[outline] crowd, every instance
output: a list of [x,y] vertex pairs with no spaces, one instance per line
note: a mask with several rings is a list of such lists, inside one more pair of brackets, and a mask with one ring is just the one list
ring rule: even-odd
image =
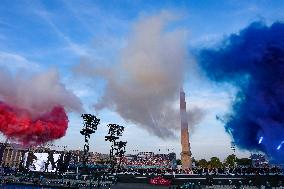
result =
[[261,167],[257,168],[253,167],[244,167],[226,168],[217,168],[213,169],[203,168],[195,168],[192,170],[193,174],[204,175],[208,174],[215,175],[278,175],[283,174],[283,169],[279,168],[281,167],[271,166],[273,167]]
[[[121,178],[135,178],[132,176],[128,177],[125,175],[144,175],[149,178],[156,178],[157,176],[161,176],[170,180],[174,178],[179,174],[199,175],[207,179],[203,181],[199,180],[201,184],[205,185],[214,184],[213,179],[215,175],[217,176],[225,175],[228,181],[230,181],[231,176],[254,175],[283,175],[283,171],[281,168],[272,166],[274,167],[258,168],[249,167],[223,168],[206,168],[196,167],[191,170],[185,170],[169,168],[132,168],[122,167],[113,172],[110,167],[105,167],[90,169],[88,176],[83,174],[83,172],[79,173],[79,177],[77,177],[77,174],[65,174],[59,175],[58,173],[50,174],[44,174],[37,172],[19,173],[18,170],[10,169],[8,168],[3,170],[0,180],[2,180],[2,184],[14,183],[31,183],[36,184],[51,185],[55,186],[64,184],[66,186],[78,186],[82,187],[89,186],[96,186],[104,184],[108,184],[108,186],[114,184],[118,181],[113,179]],[[188,183],[179,188],[192,188],[193,183]],[[267,180],[275,182],[275,180]],[[251,183],[252,186],[256,183]],[[279,178],[278,176],[272,178]],[[234,182],[229,185],[235,184]],[[149,158],[152,160],[155,158]],[[250,176],[247,177],[254,178]]]
[[161,168],[163,169],[157,168],[145,168],[147,169],[139,168],[131,168],[125,169],[127,168],[122,168],[117,172],[120,174],[129,174],[158,175],[162,174],[163,175],[173,175],[180,174],[201,175],[283,175],[283,171],[284,170],[279,167],[261,168],[257,168],[250,167],[246,168],[217,168],[213,169],[203,168],[194,168],[191,170],[174,169],[168,168]]
[[121,164],[124,167],[150,167],[163,168],[167,168],[171,167],[171,161],[169,157],[162,154],[156,154],[158,155],[146,156],[138,156],[134,158],[128,159],[130,158],[125,157],[122,159]]
[[[168,154],[156,154],[148,152],[149,153],[141,153],[134,156],[127,156],[120,159],[120,168],[114,171],[120,174],[142,174],[146,175],[148,174],[152,175],[167,174],[173,175],[178,174],[203,175],[283,175],[283,169],[279,167],[274,166],[268,167],[270,166],[255,168],[257,167],[235,167],[209,168],[195,167],[192,169],[185,170],[179,169],[175,166],[174,161],[175,157]],[[94,173],[98,171],[103,172],[114,172],[111,167],[109,162],[106,164],[93,164],[89,166],[90,171]],[[15,170],[15,168],[3,167],[0,172],[4,172],[2,173],[7,174],[20,170]],[[72,167],[70,163],[69,166],[66,166],[66,171],[73,172],[77,171],[77,166],[75,163]]]
[[[201,175],[282,175],[284,174],[284,170],[282,168],[274,166],[272,167],[261,168],[247,167],[225,168],[202,168],[198,167],[194,168],[191,170],[186,170],[169,168],[167,167],[163,168],[145,167],[144,166],[138,167],[125,167],[123,166],[121,167],[115,171],[118,174],[123,174],[128,175],[126,174],[139,175],[174,175],[178,174]],[[92,173],[101,172],[113,172],[110,167],[98,167],[96,168],[91,168],[88,170]],[[2,174],[0,175],[12,175],[20,171],[16,169],[6,168],[2,170]]]

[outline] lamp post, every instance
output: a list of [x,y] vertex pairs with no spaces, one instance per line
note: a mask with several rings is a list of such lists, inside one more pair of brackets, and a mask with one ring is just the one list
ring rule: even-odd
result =
[[235,142],[231,142],[231,150],[233,151],[234,159],[234,166],[233,166],[235,169],[235,165],[236,161],[235,163],[236,159],[236,154],[235,156],[236,147]]
[[77,158],[76,171],[76,175],[77,173],[76,178],[77,180],[79,177],[79,164],[80,152],[80,148],[79,146],[79,150],[77,154],[76,153]]

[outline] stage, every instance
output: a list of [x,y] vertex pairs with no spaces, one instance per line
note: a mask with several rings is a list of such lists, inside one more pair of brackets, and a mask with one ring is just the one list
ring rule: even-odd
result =
[[[197,188],[202,188],[206,186],[258,186],[283,187],[284,179],[284,175],[178,175],[178,174],[174,176],[172,175],[164,175],[163,177],[172,181],[171,187],[174,189],[178,186],[186,184],[194,185],[196,189]],[[71,178],[67,175],[63,176],[52,174],[42,174],[38,175],[34,174],[33,176],[28,175],[28,180],[23,179],[26,177],[5,176],[1,178],[2,181],[8,181],[2,184],[8,185],[12,185],[17,184],[34,187],[49,188],[83,188],[87,187],[90,188],[90,186],[93,188],[98,185],[97,177],[80,177],[80,179],[75,179],[73,174]],[[117,177],[116,184],[112,186],[112,180],[107,179],[99,181],[101,188],[107,187],[111,184],[113,189],[114,188],[120,189],[121,188],[138,188],[136,189],[143,188],[169,188],[169,186],[165,187],[159,186],[153,186],[149,184],[151,178],[156,177],[153,175],[140,175],[124,174],[112,175],[108,174],[109,178]]]

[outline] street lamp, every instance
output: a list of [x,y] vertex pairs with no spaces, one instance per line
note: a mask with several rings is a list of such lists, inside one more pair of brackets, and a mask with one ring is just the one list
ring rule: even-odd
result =
[[231,150],[233,151],[234,159],[234,166],[235,168],[236,159],[235,150],[236,152],[236,147],[235,142],[231,142]]
[[236,147],[235,142],[231,142],[231,148],[235,154]]

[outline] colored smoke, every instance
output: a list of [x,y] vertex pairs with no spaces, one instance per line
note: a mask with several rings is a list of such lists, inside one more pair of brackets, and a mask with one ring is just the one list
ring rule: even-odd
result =
[[0,101],[0,131],[6,136],[11,139],[18,141],[25,145],[41,144],[52,140],[58,139],[65,135],[66,130],[68,125],[68,118],[65,112],[63,107],[59,106],[55,107],[49,112],[47,112],[39,117],[33,119],[31,114],[25,110],[16,109]]
[[[174,23],[177,18],[174,14],[164,11],[157,15],[141,17],[134,25],[126,45],[121,51],[120,61],[115,65],[103,67],[97,61],[82,61],[75,69],[77,73],[86,74],[93,78],[98,77],[102,78],[106,81],[106,85],[104,93],[101,99],[95,106],[96,111],[106,108],[116,112],[125,120],[135,124],[145,129],[149,132],[161,138],[174,138],[176,131],[180,128],[179,109],[174,107],[179,105],[179,99],[180,87],[182,86],[185,73],[185,64],[188,59],[186,47],[184,41],[184,30],[169,27]],[[189,126],[192,127],[202,119],[203,115],[203,111],[196,107],[195,108],[189,105],[190,109],[189,114]]]
[[8,138],[26,145],[34,145],[57,139],[65,135],[66,130],[68,126],[68,118],[65,110],[70,111],[82,111],[81,102],[74,94],[66,89],[64,85],[60,83],[58,73],[55,71],[49,71],[44,73],[32,75],[25,73],[11,73],[5,69],[1,69],[0,74],[0,131]]
[[257,22],[250,25],[237,34],[233,34],[227,38],[221,43],[220,47],[208,49],[201,49],[199,56],[199,62],[209,78],[217,82],[232,83],[238,90],[232,109],[233,111],[225,122],[226,131],[232,135],[234,141],[239,147],[244,149],[261,151],[267,154],[272,160],[280,163],[284,163],[284,149],[281,145],[284,138],[284,23],[275,23],[270,26]]

